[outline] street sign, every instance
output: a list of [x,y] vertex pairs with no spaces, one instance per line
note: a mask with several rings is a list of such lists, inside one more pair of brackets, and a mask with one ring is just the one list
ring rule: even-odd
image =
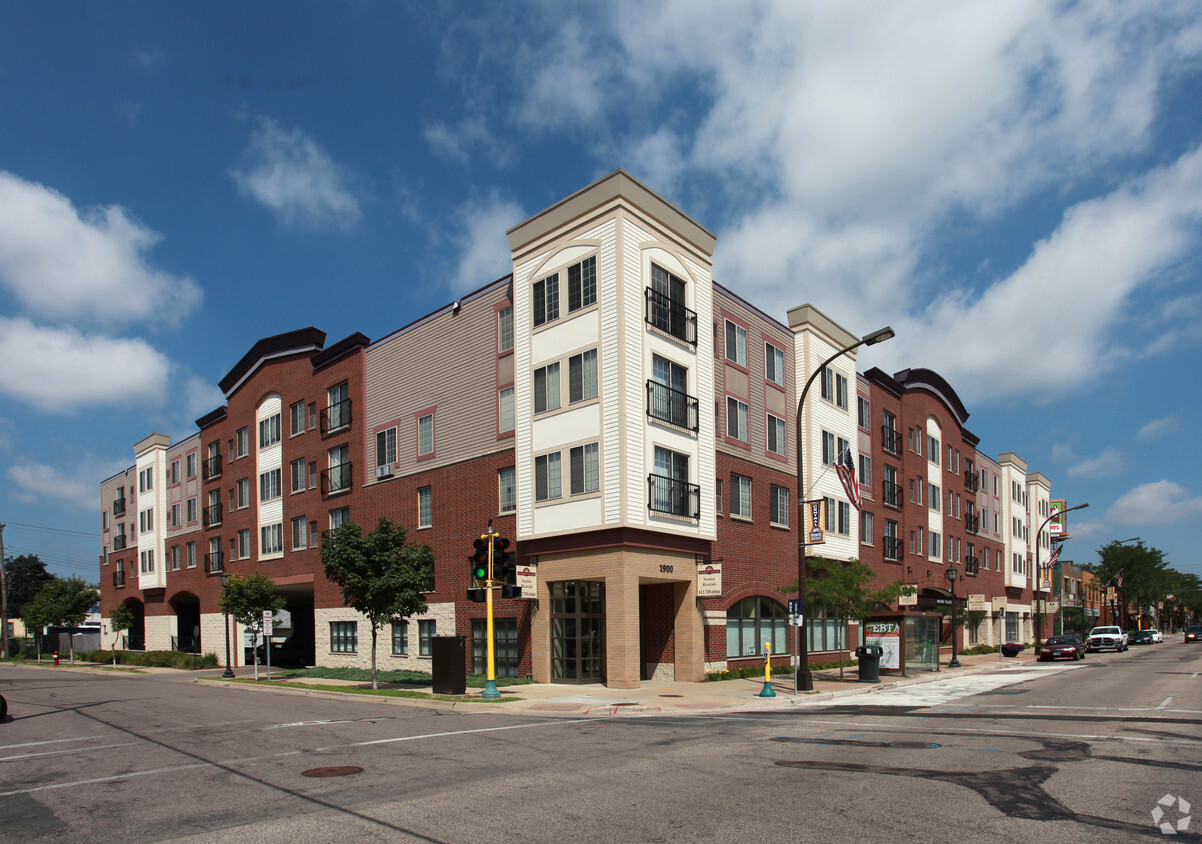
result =
[[985,594],[969,594],[967,606],[968,611],[974,611],[981,612],[985,611]]
[[803,612],[802,601],[799,597],[798,599],[788,599],[788,611],[790,615],[799,615]]
[[270,637],[272,633],[272,628],[273,612],[269,610],[265,610],[262,614],[263,626],[263,632],[266,637]]

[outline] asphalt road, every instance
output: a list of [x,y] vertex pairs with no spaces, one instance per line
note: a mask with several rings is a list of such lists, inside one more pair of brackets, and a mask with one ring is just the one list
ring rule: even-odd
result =
[[170,677],[0,666],[0,692],[10,700],[10,714],[0,726],[0,841],[441,841],[542,841],[1087,842],[1166,839],[1152,817],[1172,826],[1177,841],[1202,839],[1202,648],[1171,642],[1069,663],[944,680],[816,705],[692,716],[565,718],[459,712],[183,683]]

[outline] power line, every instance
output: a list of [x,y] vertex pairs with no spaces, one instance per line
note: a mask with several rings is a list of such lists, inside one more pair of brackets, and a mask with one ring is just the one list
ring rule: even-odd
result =
[[99,537],[99,534],[95,532],[86,532],[67,529],[19,523],[11,522],[6,522],[7,526],[12,527],[21,527],[29,529],[58,533],[69,534],[84,536],[95,539]]

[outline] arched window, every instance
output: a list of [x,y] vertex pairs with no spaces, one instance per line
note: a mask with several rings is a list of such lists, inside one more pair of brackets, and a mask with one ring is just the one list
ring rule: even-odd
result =
[[754,595],[739,602],[729,608],[727,614],[727,657],[764,656],[764,642],[771,642],[772,654],[787,653],[789,639],[786,607],[767,598]]

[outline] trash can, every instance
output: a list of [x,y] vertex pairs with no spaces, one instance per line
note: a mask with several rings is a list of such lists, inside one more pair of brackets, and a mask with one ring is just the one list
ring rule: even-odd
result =
[[432,640],[432,690],[434,694],[463,695],[466,691],[466,645],[464,636],[434,636]]
[[1001,652],[1003,656],[1012,658],[1017,656],[1022,651],[1022,645],[1017,643],[1005,643],[1001,645]]
[[883,647],[875,645],[858,646],[855,652],[858,660],[858,681],[876,683],[880,681],[879,669],[881,656],[883,655]]

